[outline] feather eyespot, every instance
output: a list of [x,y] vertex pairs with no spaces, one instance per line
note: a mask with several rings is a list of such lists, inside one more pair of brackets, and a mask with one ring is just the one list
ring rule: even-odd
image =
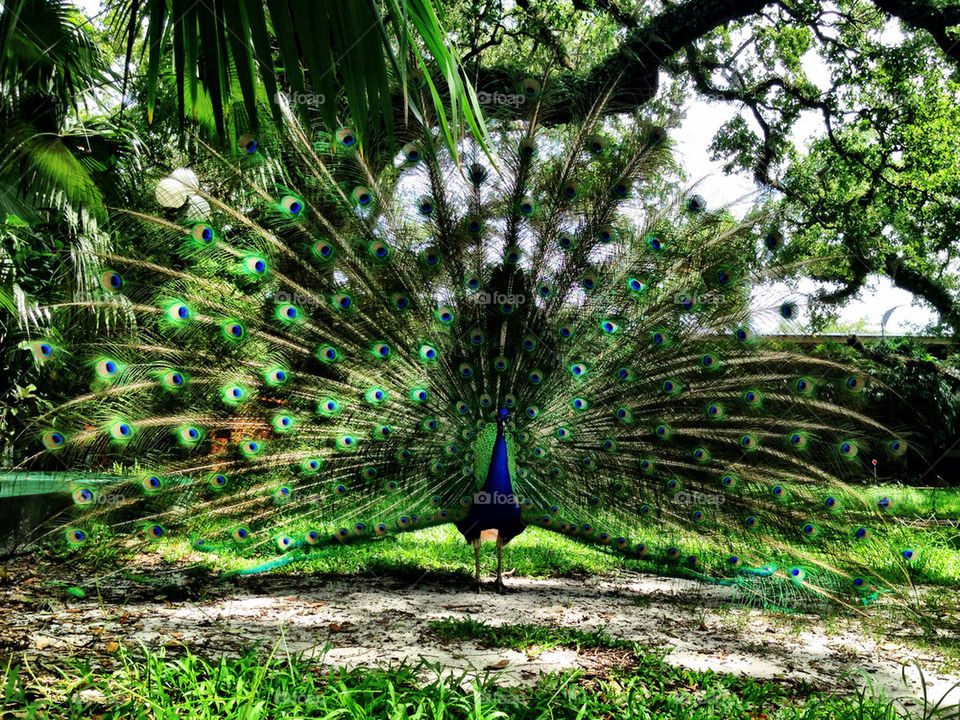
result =
[[706,202],[702,196],[698,195],[692,195],[686,199],[685,204],[688,211],[694,214],[698,214],[704,212],[706,209]]
[[204,245],[212,243],[216,238],[213,228],[207,224],[199,223],[191,227],[190,236],[198,243]]
[[366,207],[372,204],[373,200],[373,196],[370,190],[363,186],[357,186],[352,192],[352,197],[355,203],[362,207]]
[[426,196],[422,196],[417,203],[418,212],[422,215],[429,216],[434,212],[434,204],[432,198]]
[[231,535],[235,542],[240,543],[245,543],[250,539],[251,535],[250,531],[246,528],[241,526],[236,528],[232,531]]
[[858,446],[852,441],[847,441],[839,443],[838,449],[841,456],[848,459],[854,458],[858,453]]
[[336,139],[339,145],[345,148],[352,148],[359,142],[356,134],[353,129],[344,127],[337,130],[336,135]]
[[382,241],[375,241],[368,246],[368,252],[375,260],[384,260],[388,258],[390,254],[390,246]]
[[586,148],[591,154],[598,155],[604,151],[606,144],[606,140],[603,136],[595,134],[590,136],[586,140]]
[[134,427],[125,421],[117,421],[110,426],[109,433],[112,439],[118,441],[127,441],[131,439],[134,434]]
[[799,308],[797,304],[793,302],[784,302],[779,309],[779,313],[784,319],[791,320],[796,318],[799,314]]
[[468,178],[474,185],[478,185],[484,181],[487,176],[487,171],[485,167],[478,163],[473,163],[470,167],[468,173]]
[[245,134],[238,139],[238,146],[241,152],[249,156],[255,155],[257,153],[259,146],[258,142],[255,136],[251,134]]
[[303,201],[299,198],[293,195],[286,195],[281,199],[280,204],[285,213],[291,217],[296,217],[303,211],[304,207]]
[[185,304],[181,302],[174,302],[167,306],[166,311],[167,318],[177,324],[182,324],[189,320],[191,315],[189,307]]
[[114,293],[119,292],[123,287],[124,282],[121,275],[116,272],[111,270],[107,270],[102,273],[100,277],[100,284],[103,289],[109,292]]
[[429,268],[434,268],[440,265],[441,261],[441,255],[438,249],[433,245],[422,250],[419,255],[420,260],[423,265]]
[[334,255],[334,246],[329,242],[325,240],[320,240],[314,243],[312,250],[314,255],[318,260],[327,261],[331,259]]
[[522,81],[520,88],[523,95],[526,99],[535,99],[540,96],[541,86],[540,82],[533,78],[527,78]]

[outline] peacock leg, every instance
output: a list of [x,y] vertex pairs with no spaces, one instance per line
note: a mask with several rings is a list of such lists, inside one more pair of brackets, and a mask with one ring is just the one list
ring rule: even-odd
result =
[[497,575],[495,585],[498,592],[502,594],[507,590],[502,579],[502,555],[503,541],[499,534],[496,541],[497,559]]
[[480,549],[481,541],[479,537],[473,541],[473,544],[475,556],[475,580],[477,593],[481,593],[480,566]]

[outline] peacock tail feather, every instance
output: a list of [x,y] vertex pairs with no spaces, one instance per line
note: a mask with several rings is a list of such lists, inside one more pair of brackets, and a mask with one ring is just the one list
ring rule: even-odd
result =
[[[176,538],[197,550],[280,558],[466,519],[479,503],[517,505],[522,522],[677,572],[758,588],[796,588],[848,601],[897,587],[913,557],[884,531],[890,501],[865,486],[867,457],[904,455],[907,441],[869,416],[870,379],[838,363],[768,347],[752,330],[751,292],[791,272],[768,262],[781,237],[762,212],[741,221],[666,182],[672,164],[667,131],[636,119],[619,125],[601,122],[602,100],[563,129],[541,123],[550,106],[538,80],[526,80],[523,118],[495,124],[489,154],[465,140],[454,159],[431,128],[410,118],[394,156],[352,128],[308,129],[290,120],[284,132],[242,137],[230,154],[207,148],[195,171],[180,169],[158,181],[153,202],[113,211],[113,225],[133,250],[97,256],[102,268],[100,293],[64,299],[41,310],[51,318],[47,334],[26,344],[46,372],[75,382],[76,393],[35,418],[22,471],[61,462],[70,472],[71,518],[42,534],[75,549],[116,543],[131,553]],[[494,458],[500,410],[508,411],[502,434],[513,498],[482,492]],[[789,322],[797,306],[774,301],[769,310]],[[216,168],[217,188],[204,185],[202,167]],[[109,325],[90,322],[109,311]],[[111,464],[123,472],[104,479]]]

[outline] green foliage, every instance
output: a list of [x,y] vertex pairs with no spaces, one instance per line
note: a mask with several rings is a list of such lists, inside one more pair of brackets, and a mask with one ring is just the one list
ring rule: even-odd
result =
[[447,673],[442,666],[427,663],[394,665],[384,669],[324,669],[311,658],[299,656],[278,657],[276,645],[268,655],[264,649],[250,648],[238,658],[209,659],[188,650],[182,657],[168,657],[165,651],[121,652],[121,669],[111,674],[82,661],[70,661],[53,687],[41,685],[31,678],[28,669],[10,662],[0,675],[7,708],[24,718],[194,718],[199,719],[314,718],[418,718],[488,720],[507,717],[518,719],[608,717],[631,719],[721,720],[759,718],[771,720],[897,720],[908,716],[904,707],[866,689],[851,696],[811,693],[807,686],[796,688],[776,682],[679,668],[663,663],[662,656],[644,651],[639,644],[614,642],[600,630],[589,633],[512,625],[497,629],[469,621],[434,624],[444,637],[482,640],[492,646],[526,648],[544,641],[599,652],[618,651],[608,677],[590,678],[580,670],[543,675],[531,686],[503,687],[495,674]]
[[104,199],[95,179],[98,171],[105,169],[106,157],[94,151],[87,139],[98,136],[97,130],[74,125],[68,118],[89,96],[92,89],[102,84],[108,76],[104,54],[85,24],[83,16],[68,3],[57,0],[16,0],[3,4],[0,14],[0,159],[0,219],[11,213],[31,220],[37,211],[38,202],[48,207],[82,209],[96,217]]
[[[430,110],[416,93],[393,94],[390,82],[392,73],[407,87],[410,71],[421,71],[449,147],[454,149],[464,122],[481,138],[483,131],[476,99],[449,44],[439,10],[428,0],[391,0],[384,5],[348,0],[325,2],[267,2],[243,0],[226,12],[211,13],[183,0],[151,0],[145,3],[121,2],[113,20],[126,35],[128,64],[139,38],[146,52],[147,120],[152,123],[162,69],[172,63],[176,79],[180,115],[195,118],[209,110],[217,129],[223,133],[232,99],[243,100],[249,129],[258,130],[258,102],[268,103],[277,122],[281,119],[280,94],[295,97],[290,108],[307,121],[312,107],[329,127],[337,127],[344,116],[373,136],[380,128],[392,134],[398,97],[419,116]],[[450,104],[446,109],[438,89],[442,89]]]

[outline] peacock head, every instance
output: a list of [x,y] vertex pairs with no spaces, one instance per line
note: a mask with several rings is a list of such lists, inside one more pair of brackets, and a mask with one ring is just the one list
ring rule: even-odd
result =
[[497,419],[498,431],[502,432],[504,429],[507,421],[509,417],[509,410],[503,407],[498,410],[497,415]]

